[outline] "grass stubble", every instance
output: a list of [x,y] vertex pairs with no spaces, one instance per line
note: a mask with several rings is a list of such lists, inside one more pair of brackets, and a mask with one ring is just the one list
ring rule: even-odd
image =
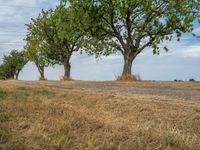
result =
[[65,150],[69,149],[104,150],[157,150],[200,150],[200,103],[197,101],[185,101],[170,97],[146,95],[126,94],[115,92],[98,92],[74,89],[66,89],[40,86],[26,86],[17,81],[15,82],[1,82],[0,87],[0,150]]

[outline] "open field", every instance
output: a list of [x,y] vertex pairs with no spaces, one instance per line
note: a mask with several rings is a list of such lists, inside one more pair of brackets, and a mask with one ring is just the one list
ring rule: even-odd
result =
[[72,81],[67,82],[53,81],[36,82],[20,81],[0,81],[0,150],[10,150],[14,149],[19,150],[66,150],[70,149],[97,150],[155,150],[200,150],[200,83],[188,82],[152,82],[148,81],[136,82],[94,82]]

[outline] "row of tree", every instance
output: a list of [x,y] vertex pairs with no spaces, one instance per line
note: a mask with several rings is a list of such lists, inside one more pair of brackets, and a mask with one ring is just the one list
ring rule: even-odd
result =
[[[50,65],[58,64],[63,65],[65,71],[64,75],[65,79],[70,77],[70,70],[71,68],[70,59],[74,52],[78,51],[96,55],[97,57],[101,55],[109,55],[118,51],[123,55],[124,61],[122,76],[131,76],[132,68],[132,64],[134,60],[145,48],[149,48],[153,50],[153,54],[159,54],[160,48],[160,44],[164,41],[171,41],[175,36],[179,41],[182,33],[193,32],[194,21],[199,19],[200,13],[200,1],[172,0],[92,0],[62,0],[59,6],[57,6],[55,10],[42,11],[36,19],[32,19],[31,23],[27,25],[28,29],[26,40],[27,42],[25,47],[24,56],[30,61],[34,62],[38,69],[42,78],[44,78],[44,68]],[[161,47],[166,51],[169,49],[165,46]]]

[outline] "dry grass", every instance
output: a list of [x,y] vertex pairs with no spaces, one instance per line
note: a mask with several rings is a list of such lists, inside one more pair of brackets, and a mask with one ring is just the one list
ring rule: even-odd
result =
[[38,81],[46,81],[47,79],[48,78],[41,77],[37,78],[40,80]]
[[111,150],[109,149],[118,150],[157,150],[200,150],[200,103],[197,101],[185,101],[168,97],[143,95],[124,94],[117,92],[95,92],[91,90],[66,89],[58,88],[61,82],[55,83],[58,87],[47,87],[38,82],[33,85],[26,86],[20,82],[12,81],[14,82],[1,82],[0,87],[0,149],[50,150],[80,149],[95,150]]
[[62,76],[60,80],[63,81],[73,81],[73,79],[65,76],[63,76],[63,78]]
[[141,79],[140,75],[121,75],[123,76],[119,76],[115,79],[118,81],[140,81]]

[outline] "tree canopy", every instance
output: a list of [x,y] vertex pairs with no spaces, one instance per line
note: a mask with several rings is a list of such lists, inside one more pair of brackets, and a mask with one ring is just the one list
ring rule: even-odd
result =
[[3,59],[3,63],[0,67],[0,73],[1,79],[17,79],[18,81],[18,77],[20,72],[23,68],[27,62],[27,60],[24,56],[23,52],[24,51],[20,52],[16,50],[12,50],[8,55],[5,55]]
[[[124,57],[124,65],[123,74],[131,74],[132,62],[144,49],[148,47],[152,49],[154,54],[159,54],[160,49],[159,45],[165,40],[172,40],[173,37],[176,37],[179,41],[182,33],[191,32],[193,29],[193,23],[195,19],[199,17],[200,1],[176,0],[94,0],[70,0],[70,5],[76,12],[81,14],[86,22],[87,26],[88,27],[84,26],[84,30],[88,31],[92,37],[95,37],[99,44],[103,43],[103,47],[101,44],[101,49],[96,49],[95,45],[92,51],[95,53],[103,53],[107,52],[120,51]],[[168,51],[168,47],[164,47],[164,50]]]
[[44,72],[44,68],[50,65],[49,64],[47,57],[46,59],[45,50],[46,49],[48,49],[48,43],[46,42],[46,38],[45,36],[49,29],[49,27],[47,24],[47,22],[50,16],[50,12],[52,11],[46,11],[42,10],[42,11],[36,19],[32,19],[32,22],[29,24],[27,24],[28,29],[27,27],[28,33],[26,39],[27,42],[25,48],[25,55],[29,61],[34,62],[40,74],[40,79],[45,79]]
[[[27,47],[33,50],[39,52],[43,52],[38,54],[42,56],[42,61],[49,64],[53,65],[55,64],[59,64],[64,66],[65,73],[64,76],[68,78],[70,77],[70,70],[71,68],[70,59],[73,53],[74,52],[80,50],[81,47],[83,47],[84,41],[84,35],[80,27],[80,24],[77,19],[74,12],[69,8],[67,8],[63,5],[62,4],[58,6],[57,6],[55,10],[43,11],[42,11],[37,19],[32,19],[32,21],[28,26],[29,33],[27,36]],[[44,54],[44,59],[43,57]]]

